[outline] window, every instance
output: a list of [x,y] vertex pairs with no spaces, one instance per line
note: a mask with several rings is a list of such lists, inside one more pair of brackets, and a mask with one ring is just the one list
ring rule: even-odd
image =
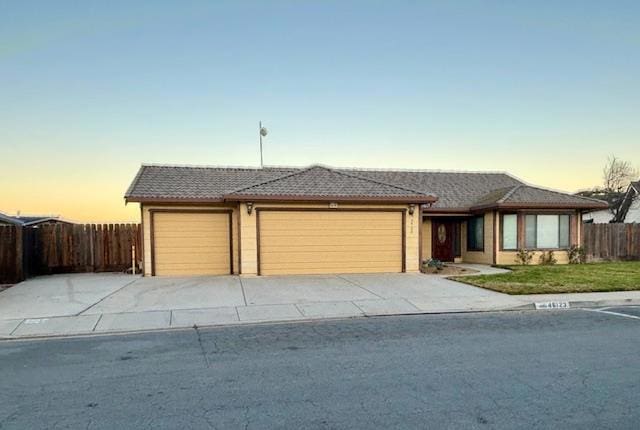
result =
[[513,250],[517,249],[517,214],[505,214],[502,218],[502,249],[507,250]]
[[472,218],[468,220],[467,225],[467,250],[472,251],[484,251],[484,216],[478,216]]
[[570,239],[570,215],[540,215],[526,215],[525,220],[525,247],[529,249],[561,249],[569,247]]

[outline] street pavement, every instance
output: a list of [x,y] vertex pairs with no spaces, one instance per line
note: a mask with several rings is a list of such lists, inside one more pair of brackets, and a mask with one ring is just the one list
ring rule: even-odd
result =
[[620,307],[600,310],[527,311],[467,314],[415,315],[223,327],[130,334],[36,340],[13,340],[0,342],[0,429],[80,428],[95,429],[172,429],[179,428],[248,429],[290,428],[321,429],[415,429],[514,429],[559,428],[636,429],[640,420],[640,308]]

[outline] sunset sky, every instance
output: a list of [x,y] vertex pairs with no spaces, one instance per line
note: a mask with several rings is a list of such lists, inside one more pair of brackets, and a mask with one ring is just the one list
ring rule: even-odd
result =
[[528,182],[571,192],[599,184],[605,158],[611,153],[640,167],[640,3],[636,1],[392,1],[250,1],[0,1],[0,211],[60,215],[71,220],[100,222],[139,221],[138,205],[124,206],[123,195],[141,163],[153,163],[257,166],[259,162],[257,127],[259,119],[271,130],[265,141],[266,165],[303,165],[318,163],[336,166],[507,171]]

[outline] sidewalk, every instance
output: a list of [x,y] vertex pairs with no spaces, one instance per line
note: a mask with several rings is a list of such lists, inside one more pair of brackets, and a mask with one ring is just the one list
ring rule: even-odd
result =
[[[166,278],[142,278],[123,275],[60,275],[28,281],[0,294],[0,333],[0,339],[97,334],[223,325],[260,323],[415,314],[517,310],[534,309],[535,302],[566,301],[573,307],[598,307],[640,304],[640,291],[593,293],[511,296],[455,282],[440,277],[415,274],[393,275],[355,275],[273,278],[247,278],[229,277],[172,279]],[[225,305],[207,307],[208,303]]]

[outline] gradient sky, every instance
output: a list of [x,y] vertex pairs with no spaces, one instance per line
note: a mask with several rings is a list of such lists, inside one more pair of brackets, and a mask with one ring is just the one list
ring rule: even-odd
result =
[[606,156],[611,153],[640,166],[640,3],[636,1],[385,1],[254,1],[107,1],[0,1],[0,211],[55,214],[81,221],[138,221],[138,205],[124,206],[123,194],[141,163],[258,165],[257,124],[261,119],[271,131],[265,142],[265,163],[272,165],[306,165],[312,163],[347,166],[508,171],[531,183],[571,191],[598,185]]

